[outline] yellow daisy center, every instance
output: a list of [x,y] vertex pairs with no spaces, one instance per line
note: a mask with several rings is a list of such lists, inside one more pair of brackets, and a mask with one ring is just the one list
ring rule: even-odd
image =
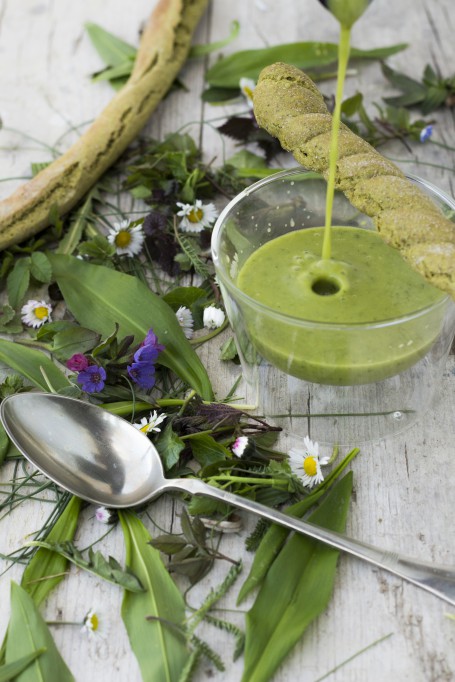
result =
[[303,468],[305,472],[308,476],[315,476],[317,472],[317,464],[315,458],[311,456],[309,456],[304,459],[303,466]]
[[122,230],[116,235],[115,239],[115,243],[117,247],[123,248],[129,245],[132,239],[130,231],[126,230]]
[[93,612],[88,619],[90,628],[94,631],[97,631],[99,627],[99,621],[98,617],[95,612],[94,614]]
[[49,313],[48,309],[44,306],[39,306],[34,309],[34,313],[36,317],[40,320],[44,320],[48,317]]
[[144,433],[147,433],[149,428],[149,424],[147,423],[142,427],[141,426],[140,431]]
[[193,207],[189,213],[188,214],[188,220],[192,223],[197,223],[201,221],[203,217],[203,213],[202,209]]

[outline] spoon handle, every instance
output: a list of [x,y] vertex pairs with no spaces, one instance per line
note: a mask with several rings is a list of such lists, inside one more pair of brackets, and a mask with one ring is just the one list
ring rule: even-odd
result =
[[408,581],[442,599],[450,604],[455,606],[455,569],[423,562],[361,542],[344,535],[298,519],[266,506],[223,490],[218,489],[196,479],[175,479],[166,481],[166,488],[183,491],[192,494],[198,494],[218,499],[233,506],[252,512],[271,521],[320,541],[336,549],[341,550],[388,571]]

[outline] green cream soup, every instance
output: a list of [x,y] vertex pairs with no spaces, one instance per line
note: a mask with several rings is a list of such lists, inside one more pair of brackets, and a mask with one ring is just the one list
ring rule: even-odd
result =
[[446,296],[430,285],[404,262],[397,250],[386,245],[376,232],[355,228],[334,226],[331,230],[331,259],[321,259],[324,228],[310,228],[289,233],[272,240],[256,250],[241,267],[236,284],[250,298],[269,308],[270,312],[259,306],[249,306],[245,312],[246,324],[256,349],[270,362],[289,374],[313,382],[340,385],[367,383],[392,376],[415,364],[426,352],[438,334],[443,315]]

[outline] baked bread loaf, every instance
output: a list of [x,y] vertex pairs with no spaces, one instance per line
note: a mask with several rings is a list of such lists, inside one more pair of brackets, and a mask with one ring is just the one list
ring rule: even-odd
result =
[[185,61],[191,44],[192,35],[207,5],[209,0],[159,0],[143,33],[132,73],[128,81],[104,109],[90,127],[68,151],[0,203],[0,250],[32,236],[48,225],[50,209],[56,206],[60,215],[69,211],[116,160],[138,134],[170,87]]
[[[448,293],[455,299],[455,223],[451,222],[425,193],[405,177],[398,167],[385,158],[370,145],[342,124],[340,128],[336,181],[335,186],[344,193],[355,207],[372,218],[380,234],[386,242],[400,251],[405,260],[435,286]],[[311,79],[296,67],[280,63],[263,68],[253,95],[255,116],[259,125],[279,140],[283,148],[291,152],[300,164],[327,177],[328,173],[332,118],[318,89]]]

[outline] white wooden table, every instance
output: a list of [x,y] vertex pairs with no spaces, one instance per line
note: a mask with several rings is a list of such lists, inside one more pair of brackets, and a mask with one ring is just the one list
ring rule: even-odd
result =
[[[49,160],[49,148],[60,138],[59,150],[64,150],[75,136],[67,131],[93,119],[113,95],[108,84],[91,85],[88,75],[100,68],[100,62],[83,28],[84,22],[96,22],[131,43],[137,43],[138,30],[153,8],[153,0],[137,0],[126,5],[122,0],[80,0],[76,2],[53,2],[49,0],[0,0],[0,115],[7,130],[0,132],[0,178],[14,178],[0,185],[4,197],[30,173],[30,163]],[[427,593],[356,560],[344,556],[340,559],[335,592],[329,608],[308,631],[274,679],[284,682],[313,682],[383,636],[392,635],[325,677],[332,682],[446,682],[455,679],[455,622],[446,616],[455,610]],[[364,448],[354,463],[355,489],[347,530],[354,537],[430,561],[454,565],[455,553],[453,480],[455,475],[455,363],[452,355],[444,375],[435,409],[419,424],[406,434]],[[47,620],[80,621],[92,606],[110,621],[110,637],[101,645],[90,643],[75,626],[52,627],[55,640],[78,682],[107,678],[121,682],[139,682],[140,674],[120,618],[121,590],[74,569],[44,606]],[[353,44],[364,49],[408,41],[410,47],[389,60],[391,65],[420,80],[425,64],[430,62],[447,77],[453,75],[455,60],[455,18],[451,0],[402,0],[392,3],[387,0],[375,0],[364,17],[353,30]],[[229,0],[214,0],[197,32],[196,43],[224,38],[233,19],[241,21],[241,36],[223,52],[303,40],[337,41],[337,24],[316,0]],[[193,120],[218,118],[235,110],[200,105],[205,61],[188,64],[181,76],[190,91],[171,94],[153,116],[147,132],[158,138]],[[417,173],[453,195],[454,155],[438,146],[414,144],[411,155],[399,144],[385,149],[390,157],[403,160],[402,169]],[[29,503],[0,521],[0,552],[5,554],[20,546],[27,534],[36,530],[48,510]],[[232,663],[232,640],[207,624],[201,634],[221,653],[226,665],[225,673],[215,673],[206,662],[200,668],[196,679],[241,680],[242,660]],[[368,109],[373,112],[372,102],[393,91],[381,74],[379,64],[368,64],[348,81],[346,94],[363,91]],[[219,337],[213,346],[202,348],[202,356],[218,393],[231,386],[236,369],[218,362]],[[0,577],[0,638],[8,624],[10,579],[20,580],[22,567],[16,566]],[[455,147],[455,120],[452,112],[436,113],[434,139]],[[83,548],[101,534],[90,507],[86,511],[75,541]],[[218,585],[229,568],[223,563],[189,594],[190,604],[197,605],[212,585]],[[223,553],[245,559],[245,575],[252,558],[243,548],[245,533],[223,538]],[[160,526],[171,528],[175,509],[170,497],[157,502],[150,511]],[[211,159],[220,149],[218,136],[209,125],[201,130],[205,155]],[[121,560],[124,546],[119,528],[99,547]],[[232,609],[236,598],[235,588],[222,605]],[[11,465],[0,470],[1,482],[9,480]],[[229,612],[225,615],[242,626],[243,616]],[[333,81],[322,86],[327,93],[333,92]],[[253,527],[253,520],[245,517],[245,526]]]

